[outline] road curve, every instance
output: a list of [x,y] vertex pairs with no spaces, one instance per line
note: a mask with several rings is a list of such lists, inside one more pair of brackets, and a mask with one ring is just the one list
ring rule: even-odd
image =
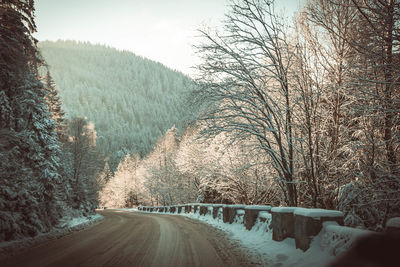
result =
[[215,229],[203,223],[180,216],[157,214],[148,214],[136,212],[128,212],[117,210],[109,210],[100,212],[105,218],[102,222],[84,230],[76,232],[58,239],[47,242],[23,251],[0,262],[0,266],[129,266],[252,266],[252,263],[236,245]]

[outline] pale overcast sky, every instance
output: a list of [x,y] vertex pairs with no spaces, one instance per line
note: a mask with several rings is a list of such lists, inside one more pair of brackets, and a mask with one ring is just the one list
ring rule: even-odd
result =
[[[197,29],[202,27],[202,25],[219,26],[227,9],[227,0],[36,0],[36,16],[37,32],[35,36],[39,41],[64,39],[86,41],[108,45],[120,49],[128,50],[134,53],[162,63],[169,67],[183,72],[190,75],[194,72],[189,68],[198,62],[197,58],[193,52],[192,46],[196,41]],[[304,0],[276,0],[278,9],[284,8],[287,14],[292,14]]]

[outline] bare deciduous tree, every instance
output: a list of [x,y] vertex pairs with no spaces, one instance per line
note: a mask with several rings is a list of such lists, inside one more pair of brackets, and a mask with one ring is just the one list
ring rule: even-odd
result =
[[69,139],[66,145],[69,153],[69,157],[67,157],[70,161],[71,174],[72,180],[71,184],[73,188],[73,201],[77,206],[89,204],[93,206],[97,205],[98,191],[98,186],[96,183],[96,177],[101,170],[104,164],[100,154],[96,150],[96,133],[94,129],[94,124],[87,122],[85,118],[73,118],[69,124]]
[[292,98],[292,92],[288,82],[289,68],[292,61],[292,56],[286,34],[287,30],[282,21],[274,12],[274,1],[262,0],[231,1],[231,12],[227,15],[223,33],[211,34],[205,31],[200,31],[206,41],[198,47],[198,51],[205,62],[197,67],[202,74],[199,80],[201,89],[196,92],[198,101],[212,103],[207,108],[201,119],[207,123],[207,134],[214,135],[224,132],[231,133],[235,138],[244,139],[250,136],[256,138],[259,146],[268,156],[277,174],[277,181],[283,190],[287,204],[293,206],[297,206],[297,195],[295,169],[293,129]]

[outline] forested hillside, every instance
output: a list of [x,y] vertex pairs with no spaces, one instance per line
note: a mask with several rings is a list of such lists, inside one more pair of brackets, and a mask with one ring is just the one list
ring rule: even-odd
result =
[[169,129],[172,125],[184,122],[187,115],[184,99],[185,93],[190,90],[191,80],[181,73],[169,69],[163,65],[135,55],[127,51],[120,51],[109,47],[87,43],[79,43],[72,41],[61,41],[53,42],[45,41],[38,45],[58,88],[64,110],[69,118],[76,116],[86,117],[90,121],[95,123],[97,134],[97,147],[109,157],[110,168],[115,168],[121,158],[128,152],[134,152],[144,155],[150,151],[155,141]]

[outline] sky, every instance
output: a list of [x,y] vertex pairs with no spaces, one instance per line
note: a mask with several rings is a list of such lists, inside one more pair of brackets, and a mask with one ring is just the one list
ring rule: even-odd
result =
[[[221,27],[224,15],[228,9],[227,6],[228,0],[66,0],[36,0],[36,18],[37,32],[34,36],[40,41],[49,40],[55,41],[59,39],[66,40],[88,41],[94,44],[104,44],[122,50],[127,50],[139,55],[161,63],[171,68],[182,72],[188,75],[194,74],[193,66],[200,62],[194,52],[193,46],[198,40],[198,35],[197,29],[204,27]],[[305,0],[277,0],[277,6],[280,10],[284,10],[287,15],[291,16]]]

